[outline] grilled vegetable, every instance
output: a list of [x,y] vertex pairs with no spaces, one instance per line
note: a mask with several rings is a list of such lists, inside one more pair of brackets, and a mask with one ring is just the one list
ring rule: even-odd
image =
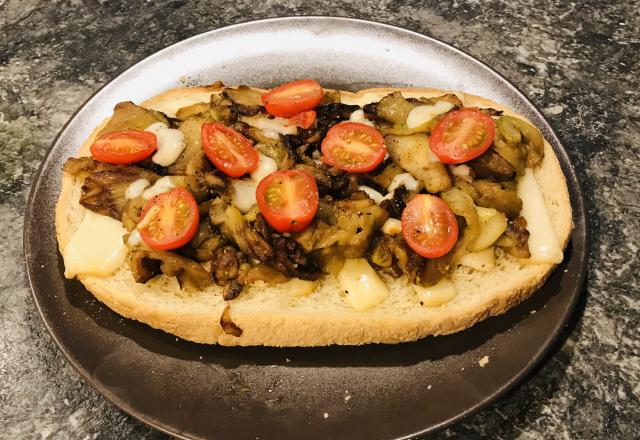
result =
[[446,190],[451,187],[451,180],[444,165],[431,156],[429,149],[429,140],[425,134],[414,134],[407,136],[399,136],[389,135],[385,136],[386,144],[390,155],[394,161],[403,169],[409,172],[416,178],[422,181],[429,192],[436,193]]
[[99,137],[108,133],[125,130],[135,130],[142,131],[154,123],[159,122],[169,125],[168,119],[160,112],[143,108],[130,102],[121,102],[116,105],[113,113],[107,124],[100,132]]
[[146,250],[137,248],[132,251],[130,257],[130,267],[135,281],[139,283],[145,283],[157,275],[162,274],[170,276],[176,276],[181,286],[187,283],[193,284],[199,289],[205,289],[211,282],[210,275],[200,264],[172,252],[153,250]]
[[495,245],[504,248],[509,254],[519,258],[529,258],[531,255],[528,246],[529,233],[526,228],[527,224],[525,217],[517,217],[514,219],[509,221],[507,228],[503,235],[496,241]]
[[499,154],[515,168],[519,174],[523,174],[525,167],[532,167],[538,164],[542,159],[544,155],[544,140],[540,132],[534,127],[521,119],[509,116],[502,116],[496,122],[496,129],[495,150]]
[[493,149],[489,149],[483,154],[475,159],[471,160],[467,164],[474,172],[477,178],[485,178],[496,181],[508,181],[513,180],[516,176],[516,169],[505,159]]

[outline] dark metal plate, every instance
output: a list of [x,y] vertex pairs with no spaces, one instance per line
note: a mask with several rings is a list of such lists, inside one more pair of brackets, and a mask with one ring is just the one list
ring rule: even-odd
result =
[[[32,188],[26,215],[24,242],[28,274],[36,303],[51,335],[70,363],[92,386],[125,411],[155,427],[180,437],[233,438],[337,438],[360,439],[401,437],[438,430],[491,402],[526,376],[545,354],[564,327],[582,290],[587,244],[585,213],[580,187],[565,150],[541,114],[514,86],[484,64],[442,42],[392,26],[357,20],[321,17],[297,17],[250,22],[209,32],[169,47],[133,66],[94,95],[71,119],[55,141]],[[489,319],[462,333],[394,346],[335,347],[304,349],[226,348],[188,343],[115,314],[92,297],[79,282],[65,280],[54,232],[54,207],[59,193],[62,163],[73,154],[95,125],[110,114],[115,103],[125,100],[139,102],[169,88],[181,86],[185,74],[190,83],[210,83],[218,79],[230,84],[243,83],[268,87],[294,78],[313,77],[326,86],[352,90],[376,86],[423,86],[468,91],[510,106],[540,127],[558,155],[570,187],[575,227],[564,262],[540,291],[529,300],[500,317]],[[481,369],[477,361],[487,354],[491,362]]]

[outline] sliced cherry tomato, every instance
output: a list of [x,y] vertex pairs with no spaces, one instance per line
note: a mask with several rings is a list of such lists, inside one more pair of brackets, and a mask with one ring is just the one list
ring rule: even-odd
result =
[[289,121],[289,125],[295,125],[302,128],[307,129],[312,125],[316,118],[316,112],[313,110],[309,110],[304,112],[299,113],[291,118]]
[[495,134],[495,123],[491,116],[475,108],[463,108],[459,110],[450,112],[437,124],[432,133],[429,142],[431,150],[443,163],[452,164],[466,162],[481,155],[488,149],[494,140]]
[[219,170],[232,177],[239,177],[256,169],[259,162],[259,156],[249,140],[235,130],[220,123],[206,123],[202,125],[201,133],[202,143],[205,153],[209,159]]
[[292,117],[299,113],[315,108],[322,100],[323,96],[323,91],[321,85],[315,80],[308,79],[290,82],[283,84],[262,95],[262,102],[269,114],[280,117]]
[[375,128],[361,123],[351,122],[342,122],[330,128],[321,144],[322,161],[345,171],[355,173],[364,173],[375,169],[383,160],[387,152],[383,136]]
[[180,247],[188,243],[197,231],[199,223],[199,215],[198,206],[194,197],[186,188],[178,187],[159,194],[148,201],[142,211],[141,217],[142,219],[138,226],[142,238],[150,247],[160,250],[168,250]]
[[256,190],[256,198],[259,209],[272,227],[280,232],[298,232],[304,230],[311,222],[317,210],[319,197],[316,182],[312,175],[308,172],[300,170],[283,170],[273,172],[261,180]]
[[409,246],[420,255],[427,258],[436,258],[444,255],[450,251],[456,243],[458,234],[458,227],[455,216],[447,204],[440,198],[432,195],[418,194],[408,202],[402,214],[401,224],[403,237]]
[[91,147],[90,150],[94,158],[99,161],[111,164],[129,164],[141,161],[150,156],[157,148],[157,139],[155,134],[150,132],[135,130],[123,130],[108,133],[99,137]]

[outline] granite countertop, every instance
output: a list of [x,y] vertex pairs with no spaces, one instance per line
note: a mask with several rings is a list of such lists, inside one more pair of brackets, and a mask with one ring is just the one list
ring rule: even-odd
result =
[[454,2],[373,0],[348,3],[331,0],[314,7],[303,1],[220,1],[207,6],[183,1],[121,2],[100,0],[40,1],[0,0],[0,171],[0,245],[3,249],[0,268],[0,372],[0,422],[2,438],[166,438],[109,404],[68,366],[48,335],[32,301],[23,266],[22,243],[23,212],[32,178],[48,147],[67,119],[91,94],[125,68],[164,47],[207,30],[256,18],[303,14],[336,15],[384,21],[442,39],[483,60],[512,81],[542,109],[569,152],[585,190],[592,239],[587,284],[569,335],[527,381],[490,407],[436,436],[440,438],[637,438],[640,434],[640,221],[640,19],[638,2],[613,1],[588,5],[560,0],[534,2],[458,0]]

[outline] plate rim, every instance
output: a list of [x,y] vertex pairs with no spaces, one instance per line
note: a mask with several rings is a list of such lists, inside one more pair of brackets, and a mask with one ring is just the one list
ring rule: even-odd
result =
[[180,439],[199,438],[184,435],[163,422],[136,411],[124,400],[116,396],[106,388],[101,387],[92,380],[91,375],[75,362],[61,341],[55,333],[45,315],[34,286],[35,272],[30,265],[32,224],[26,220],[31,217],[34,207],[35,196],[42,183],[41,179],[43,170],[51,160],[51,154],[60,137],[80,112],[99,94],[108,86],[129,71],[146,61],[162,55],[177,45],[182,45],[200,39],[205,39],[216,33],[263,23],[311,20],[330,20],[350,22],[379,26],[396,32],[407,33],[415,37],[428,40],[447,50],[452,51],[495,75],[514,93],[527,104],[546,126],[552,138],[550,143],[556,156],[562,156],[560,163],[565,178],[572,183],[569,193],[571,203],[573,227],[569,243],[576,239],[582,240],[582,250],[575,256],[579,262],[580,270],[575,282],[574,292],[567,306],[567,311],[548,335],[541,347],[523,368],[509,380],[504,383],[481,401],[443,422],[397,438],[408,439],[440,431],[457,423],[475,413],[490,406],[524,381],[560,341],[569,321],[576,311],[576,304],[583,295],[587,272],[590,239],[589,226],[586,216],[586,205],[582,185],[568,152],[547,119],[537,106],[507,78],[486,63],[463,50],[438,38],[396,25],[381,21],[341,16],[319,15],[289,15],[241,21],[209,30],[176,42],[136,61],[123,69],[93,92],[69,117],[46,150],[44,157],[32,179],[23,218],[23,262],[31,295],[42,322],[56,347],[79,376],[99,394],[128,415],[155,429]]

